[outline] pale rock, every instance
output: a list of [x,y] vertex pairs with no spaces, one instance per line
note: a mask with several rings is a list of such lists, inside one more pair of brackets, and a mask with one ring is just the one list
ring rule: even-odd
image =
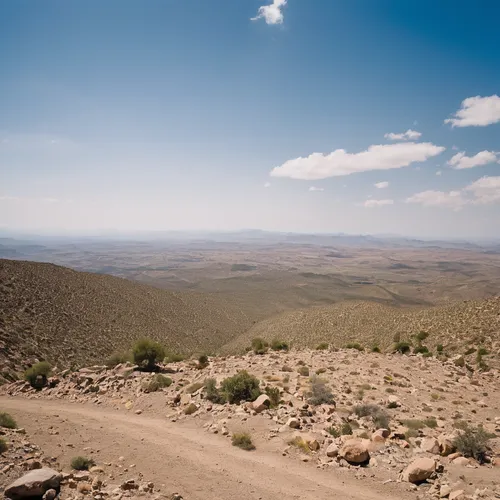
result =
[[327,447],[326,454],[328,457],[333,458],[337,457],[339,453],[339,449],[337,445],[334,442]]
[[418,458],[411,463],[407,467],[403,472],[403,480],[412,483],[419,483],[427,479],[435,472],[436,468],[436,463],[434,459],[428,458]]
[[450,486],[448,485],[443,485],[440,487],[439,494],[440,498],[444,498],[448,497],[451,492],[452,491]]
[[12,483],[6,488],[4,493],[6,497],[13,499],[18,499],[33,496],[43,496],[48,489],[58,489],[63,476],[58,472],[49,468],[42,468],[40,469],[32,470]]
[[449,500],[462,500],[465,498],[465,494],[464,490],[454,490],[456,491],[452,491],[449,495]]
[[366,445],[363,441],[355,439],[347,440],[339,451],[339,457],[344,458],[348,463],[358,464],[366,462],[369,460],[369,453]]
[[440,448],[439,443],[437,439],[433,437],[424,437],[421,442],[420,446],[421,450],[427,453],[435,454],[439,454],[440,452]]
[[271,403],[270,398],[265,394],[261,394],[252,404],[252,409],[258,413],[260,413],[265,410],[270,408]]
[[462,456],[454,459],[453,459],[452,463],[456,465],[463,466],[471,465],[470,464],[470,460],[467,458]]

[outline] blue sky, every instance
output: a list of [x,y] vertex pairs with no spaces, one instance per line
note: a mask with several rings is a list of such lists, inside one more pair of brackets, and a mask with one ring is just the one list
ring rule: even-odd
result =
[[436,237],[500,237],[500,113],[500,4],[496,1],[453,0],[408,2],[394,0],[169,0],[129,1],[8,0],[0,3],[0,227],[46,231],[90,232],[105,229],[260,229],[309,232],[386,233]]

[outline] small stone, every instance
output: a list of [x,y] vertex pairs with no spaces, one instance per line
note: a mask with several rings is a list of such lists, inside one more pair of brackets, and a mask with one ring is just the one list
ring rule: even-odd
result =
[[333,443],[329,445],[326,451],[326,455],[331,458],[333,458],[337,457],[339,453],[339,449],[337,445],[334,443]]
[[57,491],[54,489],[50,489],[46,491],[42,498],[44,499],[42,500],[53,500],[55,499],[57,495]]
[[452,491],[449,495],[449,500],[462,500],[465,498],[465,494],[464,490],[454,490],[456,491]]
[[451,492],[452,491],[450,486],[448,485],[442,485],[440,489],[439,494],[440,498],[444,498],[448,497]]

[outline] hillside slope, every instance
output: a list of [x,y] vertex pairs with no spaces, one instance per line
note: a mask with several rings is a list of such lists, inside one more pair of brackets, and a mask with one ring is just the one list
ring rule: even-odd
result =
[[0,357],[0,368],[8,368],[36,358],[44,358],[61,366],[101,362],[114,351],[128,348],[135,339],[146,336],[156,339],[177,352],[210,351],[218,348],[251,326],[250,322],[238,308],[227,303],[220,297],[187,292],[175,293],[115,277],[74,271],[57,265],[21,261],[0,260]]
[[397,308],[371,302],[343,302],[331,306],[310,308],[285,313],[260,322],[225,347],[228,352],[244,348],[250,344],[252,338],[262,337],[268,340],[275,338],[284,339],[299,347],[315,347],[321,342],[328,342],[335,347],[343,347],[350,342],[358,342],[362,345],[369,348],[376,345],[383,349],[392,348],[396,334],[403,340],[407,340],[420,331],[429,332],[429,338],[425,341],[428,347],[433,348],[442,343],[448,352],[464,352],[470,346],[484,346],[496,353],[500,350],[500,297],[479,301],[466,301],[440,307],[418,308]]

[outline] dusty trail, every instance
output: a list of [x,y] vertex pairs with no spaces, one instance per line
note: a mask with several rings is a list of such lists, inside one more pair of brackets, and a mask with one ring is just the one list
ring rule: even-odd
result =
[[[96,456],[101,462],[110,461],[116,463],[119,456],[124,456],[127,464],[135,463],[137,468],[125,474],[124,479],[142,473],[146,479],[165,486],[165,491],[181,493],[186,499],[221,500],[239,499],[244,500],[257,499],[268,500],[276,498],[310,500],[341,498],[347,500],[402,500],[415,497],[400,485],[382,485],[365,477],[362,482],[352,477],[346,477],[333,470],[325,471],[277,454],[258,449],[254,452],[246,452],[231,446],[227,439],[207,433],[201,429],[171,423],[163,418],[139,415],[68,402],[31,400],[0,397],[0,407],[14,415],[20,424],[26,428],[32,440],[50,454],[59,458],[63,464],[85,447],[99,450]],[[53,430],[59,430],[59,435],[53,436]]]

